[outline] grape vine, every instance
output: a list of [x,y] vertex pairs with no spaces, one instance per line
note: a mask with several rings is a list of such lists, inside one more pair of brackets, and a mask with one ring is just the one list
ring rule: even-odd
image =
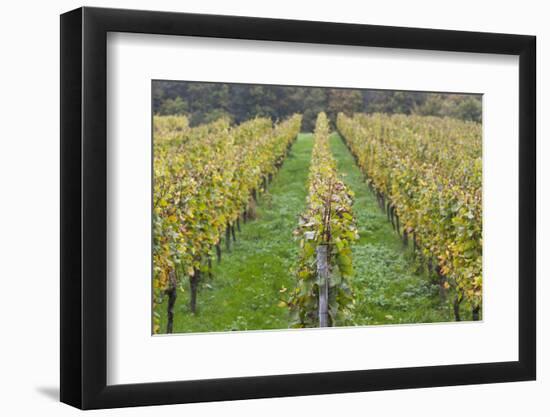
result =
[[438,275],[442,287],[452,290],[455,319],[460,321],[459,304],[464,300],[471,309],[473,320],[479,319],[482,297],[482,155],[481,124],[437,117],[373,114],[369,115],[357,114],[351,118],[339,113],[337,120],[337,128],[343,137],[392,224],[402,237],[404,244],[412,241],[415,249],[429,269]]
[[297,284],[286,302],[290,310],[293,327],[315,327],[319,325],[318,319],[320,283],[318,277],[317,249],[321,246],[326,246],[329,281],[328,313],[331,325],[343,325],[349,321],[353,303],[353,295],[348,281],[353,271],[351,245],[359,237],[352,212],[353,194],[338,176],[335,161],[329,149],[329,124],[325,113],[320,113],[317,118],[314,136],[315,140],[310,167],[308,205],[306,211],[301,215],[298,226],[294,233],[300,239],[299,265],[296,272]]
[[300,128],[301,116],[296,115],[274,126],[267,118],[256,118],[234,127],[225,119],[190,129],[186,118],[174,116],[154,116],[154,136],[153,255],[153,301],[154,317],[153,332],[160,332],[158,307],[168,295],[168,333],[172,332],[173,310],[178,288],[183,290],[188,279],[190,286],[190,310],[196,312],[197,288],[202,275],[210,272],[213,256],[221,257],[220,243],[225,233],[226,249],[230,249],[232,235],[235,240],[235,228],[241,215],[246,215],[254,198],[280,166]]

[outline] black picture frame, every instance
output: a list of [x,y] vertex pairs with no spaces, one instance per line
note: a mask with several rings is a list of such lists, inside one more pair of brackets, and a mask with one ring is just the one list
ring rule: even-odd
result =
[[[79,408],[88,409],[275,397],[532,380],[536,378],[536,63],[536,38],[532,36],[274,19],[83,7],[61,15],[61,310],[61,401]],[[106,50],[108,32],[120,32],[363,46],[515,55],[519,58],[519,361],[505,362],[248,377],[107,386],[107,251],[107,93]]]

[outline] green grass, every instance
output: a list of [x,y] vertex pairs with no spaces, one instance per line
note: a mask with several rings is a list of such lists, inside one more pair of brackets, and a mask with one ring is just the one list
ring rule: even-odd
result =
[[[237,234],[237,241],[232,248],[230,254],[224,251],[221,263],[213,262],[213,279],[204,279],[198,293],[197,314],[193,316],[189,309],[189,287],[178,293],[175,310],[174,332],[198,332],[288,328],[288,309],[277,306],[282,297],[279,291],[282,287],[293,288],[294,280],[291,271],[297,261],[298,244],[294,239],[292,233],[297,224],[299,214],[306,208],[307,180],[314,136],[310,134],[301,134],[292,148],[282,167],[275,176],[267,191],[261,195],[258,202],[256,219],[241,225],[241,232]],[[160,306],[161,320],[161,332],[166,330],[166,304]]]
[[393,229],[384,212],[378,207],[377,202],[365,181],[351,154],[337,133],[333,134],[330,143],[332,152],[337,162],[339,171],[346,183],[355,193],[353,212],[357,219],[360,238],[353,246],[353,260],[354,272],[352,283],[356,297],[354,321],[357,325],[438,322],[452,320],[448,304],[440,300],[438,287],[425,275],[417,272],[417,265],[410,250],[404,249],[401,240]]
[[[300,134],[284,164],[258,202],[256,219],[243,224],[230,253],[224,251],[221,263],[213,262],[213,278],[203,278],[199,290],[196,316],[190,313],[188,285],[178,292],[175,310],[174,333],[244,330],[277,329],[290,327],[288,309],[277,305],[282,298],[281,288],[294,289],[295,279],[291,272],[297,262],[298,244],[293,237],[299,214],[306,208],[307,182],[313,141],[312,134]],[[354,275],[352,279],[356,300],[353,320],[358,325],[435,322],[452,320],[448,305],[440,299],[437,288],[425,275],[416,272],[415,262],[410,251],[403,249],[401,241],[378,206],[351,155],[337,134],[332,134],[331,147],[345,181],[356,194],[353,210],[358,222],[360,238],[353,248]],[[166,303],[160,306],[161,332],[166,330]]]

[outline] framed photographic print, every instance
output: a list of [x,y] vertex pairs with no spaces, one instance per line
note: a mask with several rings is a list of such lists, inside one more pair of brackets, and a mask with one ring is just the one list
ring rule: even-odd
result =
[[90,8],[85,7],[61,15],[61,401],[85,409],[531,380],[536,376],[535,257],[535,37],[528,36],[227,16]]

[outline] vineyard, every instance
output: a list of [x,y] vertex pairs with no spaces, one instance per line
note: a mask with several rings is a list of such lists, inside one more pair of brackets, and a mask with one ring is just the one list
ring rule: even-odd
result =
[[257,117],[234,126],[227,118],[192,127],[185,116],[154,116],[153,267],[153,333],[193,332],[408,323],[481,319],[482,296],[481,249],[481,127],[478,123],[426,116],[339,114],[333,126],[322,111],[317,117],[313,134],[301,134],[300,114],[273,124],[270,118]]
[[[210,271],[214,254],[221,260],[220,238],[225,234],[226,249],[230,251],[231,237],[235,240],[235,227],[240,228],[240,216],[245,221],[249,218],[258,193],[281,164],[300,127],[300,116],[296,116],[274,127],[268,119],[257,118],[233,128],[223,119],[210,124],[190,129],[185,120],[156,118],[155,123],[153,225],[154,229],[153,262],[153,307],[160,303],[164,295],[168,295],[168,319],[167,332],[171,333],[177,289],[189,281],[191,313],[195,313],[198,286],[202,275]],[[154,326],[155,332],[159,331],[157,320]]]
[[420,256],[430,272],[435,271],[442,287],[453,291],[453,307],[456,320],[460,320],[460,304],[464,299],[471,309],[474,321],[479,319],[482,297],[482,257],[481,128],[479,124],[429,117],[395,116],[376,115],[370,116],[358,115],[353,119],[339,113],[337,125],[379,202],[381,209],[385,211],[394,228],[402,237],[405,246],[411,239],[415,253]]

